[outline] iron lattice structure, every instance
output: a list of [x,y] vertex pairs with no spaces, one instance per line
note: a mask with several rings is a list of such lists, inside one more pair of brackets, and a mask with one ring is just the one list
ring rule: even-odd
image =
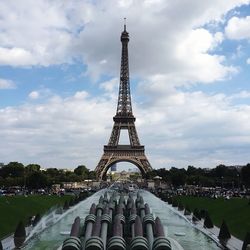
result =
[[[104,152],[95,170],[98,178],[103,179],[110,166],[118,162],[125,161],[130,162],[137,166],[140,170],[144,177],[147,172],[153,170],[145,154],[144,146],[140,144],[139,138],[136,130],[135,123],[136,118],[134,116],[132,111],[132,107],[130,91],[129,70],[128,47],[129,38],[129,34],[126,30],[126,25],[124,25],[124,30],[121,34],[122,52],[121,58],[120,81],[118,98],[118,102],[116,114],[113,118],[114,123],[108,145],[104,145]],[[130,144],[128,145],[119,145],[120,133],[122,129],[127,130],[128,132]]]

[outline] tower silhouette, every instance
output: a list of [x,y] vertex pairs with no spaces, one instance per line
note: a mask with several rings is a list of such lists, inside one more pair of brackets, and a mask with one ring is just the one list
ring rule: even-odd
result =
[[[132,107],[130,91],[129,70],[128,47],[129,38],[129,34],[126,30],[126,24],[124,24],[124,30],[121,34],[122,52],[121,59],[120,80],[117,109],[116,114],[113,118],[114,123],[108,145],[104,145],[104,152],[95,170],[98,178],[102,180],[110,166],[118,162],[125,161],[130,162],[136,165],[140,170],[144,177],[147,172],[153,170],[145,154],[144,146],[140,144],[139,138],[136,130],[135,123],[136,118],[134,116],[132,111]],[[129,139],[130,145],[119,145],[119,141],[121,130],[128,130]]]

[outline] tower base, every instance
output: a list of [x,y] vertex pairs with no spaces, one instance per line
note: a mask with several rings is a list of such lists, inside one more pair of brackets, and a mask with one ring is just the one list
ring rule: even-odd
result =
[[129,162],[137,166],[140,170],[142,174],[142,176],[145,176],[147,172],[152,171],[152,168],[145,154],[144,150],[144,146],[136,146],[132,147],[127,145],[121,145],[117,146],[104,146],[104,152],[95,170],[98,179],[101,181],[106,174],[109,168],[114,164],[120,162]]

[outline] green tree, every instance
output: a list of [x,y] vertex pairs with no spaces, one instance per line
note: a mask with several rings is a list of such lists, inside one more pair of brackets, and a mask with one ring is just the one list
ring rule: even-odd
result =
[[28,173],[33,172],[39,172],[41,167],[39,166],[41,165],[35,164],[29,164],[25,167],[25,171]]
[[153,179],[156,175],[157,177],[157,171],[156,170],[152,170],[152,171],[147,172],[145,176],[147,180],[148,179]]
[[249,162],[246,166],[242,167],[241,172],[241,177],[244,184],[248,187],[250,187],[250,164]]
[[96,179],[96,172],[94,171],[89,171],[89,175],[88,179],[92,179],[90,180]]
[[82,177],[82,179],[88,179],[89,171],[90,170],[85,167],[87,166],[82,165],[78,166],[78,167],[74,169],[74,173],[77,175]]
[[227,174],[228,168],[224,165],[220,164],[222,165],[218,165],[215,169],[215,173],[216,177],[220,177],[218,178],[225,177]]
[[186,170],[184,168],[180,169],[173,167],[170,169],[171,181],[172,183],[175,187],[182,186],[185,184],[186,180]]
[[40,172],[35,172],[31,173],[27,179],[26,184],[29,188],[33,188],[35,189],[47,187],[48,183],[48,178],[44,173]]
[[0,171],[0,176],[2,176],[4,178],[11,177],[15,178],[16,177],[23,177],[24,175],[24,165],[22,163],[16,162],[11,162],[1,168]]
[[196,175],[197,171],[197,169],[193,166],[188,166],[187,170],[187,174],[188,176],[195,175]]
[[50,176],[50,177],[54,178],[59,176],[60,172],[57,168],[49,168],[47,169],[46,170],[46,175]]

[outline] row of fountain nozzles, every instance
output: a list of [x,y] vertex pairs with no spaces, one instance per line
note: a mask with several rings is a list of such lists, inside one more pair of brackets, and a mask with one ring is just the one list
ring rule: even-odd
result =
[[159,218],[154,219],[153,215],[150,213],[150,209],[147,203],[145,205],[143,198],[138,191],[136,200],[135,202],[130,192],[126,202],[123,194],[120,195],[118,203],[117,202],[117,194],[114,190],[109,199],[107,192],[102,196],[101,196],[97,205],[92,204],[88,215],[86,216],[84,226],[81,228],[80,218],[76,217],[74,222],[71,228],[70,237],[65,240],[62,247],[62,250],[124,250],[128,249],[133,250],[171,250],[171,246],[170,241],[166,238],[162,224]]

